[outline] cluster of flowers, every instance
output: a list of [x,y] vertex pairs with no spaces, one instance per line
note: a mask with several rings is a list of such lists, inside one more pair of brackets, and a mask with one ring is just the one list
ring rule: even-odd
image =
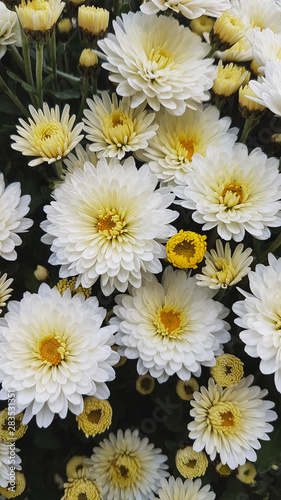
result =
[[[84,83],[94,76],[100,59],[115,92],[102,91],[87,99],[87,84],[77,125],[68,105],[51,107],[44,99],[40,67],[43,46],[51,37],[65,4],[59,0],[23,0],[13,12],[0,1],[0,59],[10,47],[16,57],[26,50],[26,40],[36,44],[37,68],[37,95],[19,120],[10,147],[30,158],[29,165],[54,164],[58,175],[50,203],[44,206],[45,220],[41,221],[42,242],[50,246],[49,264],[59,267],[60,282],[54,288],[43,282],[36,293],[26,291],[21,301],[8,301],[7,311],[0,320],[0,398],[7,401],[9,393],[15,393],[19,438],[26,432],[28,423],[35,416],[38,427],[49,427],[57,414],[63,420],[70,410],[87,437],[108,430],[112,419],[108,383],[115,379],[120,356],[135,360],[140,387],[143,380],[164,383],[175,374],[183,385],[177,387],[192,406],[187,424],[188,436],[193,444],[177,452],[176,465],[185,480],[168,475],[167,457],[136,430],[119,430],[94,447],[92,458],[75,457],[69,462],[63,500],[82,498],[116,500],[181,499],[214,500],[215,494],[196,477],[203,476],[211,459],[233,470],[256,461],[261,440],[267,440],[277,417],[272,401],[264,399],[268,391],[254,384],[254,375],[244,376],[242,360],[226,351],[230,337],[229,308],[222,302],[223,293],[246,277],[244,289],[239,289],[244,298],[231,304],[247,356],[260,358],[260,372],[273,375],[277,392],[281,393],[280,331],[281,327],[281,260],[269,252],[268,265],[259,263],[250,271],[254,259],[252,247],[244,248],[243,241],[269,240],[281,226],[281,180],[278,158],[267,156],[259,147],[250,151],[243,142],[266,108],[281,117],[281,6],[279,1],[245,0],[168,0],[151,0],[112,22],[112,32],[106,35],[110,12],[100,8],[79,6],[77,20],[83,41],[97,41],[98,50],[86,49],[82,53],[79,66]],[[0,257],[11,262],[17,259],[16,247],[22,244],[19,234],[27,232],[34,222],[28,218],[30,195],[22,195],[19,181],[5,186],[4,174],[0,174]],[[231,127],[230,117],[220,117],[219,109],[239,89],[239,106],[246,123],[238,143],[239,128]],[[8,436],[0,433],[0,492],[8,496]],[[98,280],[104,296],[114,295],[111,319],[90,290]],[[10,297],[12,280],[5,272],[0,279],[0,307],[4,307]],[[181,210],[203,234],[175,227]],[[211,369],[208,385],[199,387],[196,378],[200,378],[203,366]],[[18,496],[26,487],[22,473],[17,471]],[[279,236],[272,246],[278,248]],[[9,417],[4,409],[3,422]],[[195,272],[201,262],[201,272]]]

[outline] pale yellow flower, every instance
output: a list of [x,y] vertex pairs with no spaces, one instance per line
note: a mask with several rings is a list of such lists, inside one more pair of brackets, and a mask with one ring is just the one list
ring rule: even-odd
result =
[[64,484],[64,494],[61,500],[76,500],[82,498],[93,500],[101,500],[101,494],[96,482],[89,473],[88,467],[84,467],[76,472],[74,472],[72,477],[68,478],[68,482]]
[[23,29],[30,39],[35,42],[46,41],[52,33],[54,26],[58,19],[65,5],[65,3],[60,0],[22,0],[21,4],[15,8]]
[[180,379],[177,381],[176,388],[176,392],[179,397],[183,400],[189,401],[194,398],[193,397],[193,393],[199,389],[199,385],[196,380],[195,378],[191,377],[188,381],[184,381]]
[[210,373],[214,380],[218,383],[223,387],[227,387],[234,384],[238,383],[244,375],[243,363],[240,359],[233,355],[224,353],[226,354],[221,355],[216,358],[216,365],[210,368]]
[[252,463],[247,461],[244,465],[242,465],[238,466],[238,470],[236,476],[240,481],[247,484],[252,484],[256,482],[254,480],[257,474],[257,473],[256,469]]
[[220,59],[218,66],[217,76],[214,81],[212,89],[215,94],[220,96],[227,97],[233,94],[238,90],[241,85],[247,84],[250,78],[250,73],[245,67],[241,66],[231,63],[224,66]]
[[155,381],[153,377],[151,377],[147,372],[147,374],[139,376],[136,382],[136,390],[140,393],[144,395],[150,394],[153,390],[155,386]]
[[78,424],[78,428],[82,430],[85,433],[86,437],[94,436],[103,432],[110,427],[112,419],[112,408],[110,404],[107,400],[101,400],[90,396],[84,400],[84,408],[82,413],[76,417]]
[[7,278],[7,274],[6,273],[0,277],[0,312],[1,314],[2,310],[1,308],[5,306],[7,301],[10,297],[13,290],[12,288],[8,288],[11,284],[13,281],[13,279],[12,278],[6,279]]
[[17,497],[22,494],[25,489],[26,485],[26,482],[24,474],[18,471],[15,471],[15,488],[13,484],[14,483],[8,483],[8,486],[4,488],[0,486],[0,494],[2,495],[7,499],[13,498]]
[[186,447],[177,451],[175,458],[176,467],[180,473],[184,478],[193,479],[204,475],[208,466],[208,460],[207,456],[204,451],[197,452],[193,450],[192,446],[186,446]]
[[67,462],[66,467],[66,472],[68,479],[71,478],[73,478],[78,472],[78,471],[84,467],[85,467],[84,462],[85,458],[88,458],[85,456],[81,456],[75,455]]
[[191,268],[195,269],[199,266],[196,265],[201,262],[207,249],[206,236],[198,234],[194,232],[180,230],[178,233],[171,237],[166,246],[166,250],[168,261],[172,263],[175,267],[182,268]]

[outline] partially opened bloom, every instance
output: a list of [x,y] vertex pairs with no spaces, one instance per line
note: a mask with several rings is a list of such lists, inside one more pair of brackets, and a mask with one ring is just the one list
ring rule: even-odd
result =
[[12,135],[11,137],[15,142],[11,144],[12,148],[26,156],[34,156],[38,158],[29,162],[29,166],[36,166],[44,162],[52,163],[65,157],[82,139],[84,135],[79,135],[83,128],[82,122],[73,127],[75,120],[75,115],[69,116],[70,107],[67,103],[63,109],[62,114],[60,114],[60,110],[58,105],[50,109],[47,103],[43,103],[43,109],[36,110],[33,106],[29,106],[31,117],[28,119],[29,123],[20,118],[19,120],[20,124],[16,126],[19,135]]
[[184,448],[182,448],[177,451],[175,457],[175,463],[177,468],[180,473],[184,478],[193,479],[200,476],[204,475],[208,466],[208,459],[206,455],[203,451],[198,452],[193,450],[192,446],[187,446]]
[[268,255],[269,266],[258,264],[254,270],[249,273],[249,283],[251,294],[240,289],[245,298],[241,301],[236,302],[233,306],[233,310],[239,316],[235,319],[235,323],[243,329],[240,336],[245,345],[245,350],[248,355],[255,358],[260,358],[260,369],[263,374],[274,374],[274,379],[277,390],[281,393],[281,339],[280,335],[281,327],[281,315],[280,311],[281,291],[281,258],[277,259],[271,254]]
[[81,5],[78,10],[78,25],[80,34],[82,41],[90,44],[96,44],[97,40],[104,36],[108,26],[109,20],[109,11],[105,9],[93,6],[89,6]]
[[278,116],[281,116],[281,86],[280,82],[281,76],[281,64],[276,62],[268,62],[265,67],[264,72],[265,76],[263,76],[257,81],[251,80],[249,84],[251,88],[257,97],[248,96],[250,99],[261,104],[269,109]]
[[81,467],[77,472],[73,472],[72,476],[68,477],[68,481],[64,485],[64,494],[61,500],[74,500],[78,499],[83,498],[91,500],[101,500],[101,493],[99,488],[96,482],[91,475],[89,471],[88,467]]
[[205,15],[213,17],[217,17],[221,15],[221,13],[230,7],[230,3],[229,0],[180,0],[176,2],[173,0],[153,0],[142,4],[140,8],[146,14],[155,14],[159,11],[165,11],[170,8],[172,10],[177,13],[181,13],[185,17],[189,19],[194,19],[199,17]]
[[243,465],[238,466],[238,468],[236,476],[240,481],[246,484],[254,484],[254,478],[256,477],[257,473],[256,469],[252,463],[251,462],[247,462]]
[[188,424],[189,438],[194,439],[193,448],[197,451],[205,450],[213,461],[218,453],[222,464],[226,464],[232,469],[244,464],[248,460],[255,462],[257,458],[255,450],[261,447],[259,440],[269,440],[267,433],[273,430],[272,425],[268,423],[278,418],[276,412],[271,409],[275,403],[261,399],[267,395],[268,391],[257,386],[250,386],[255,378],[251,375],[236,384],[224,389],[210,378],[208,388],[202,386],[199,392],[194,393],[194,399],[190,402],[193,408],[190,413],[194,420]]
[[183,400],[189,401],[194,398],[193,397],[193,392],[198,391],[199,387],[198,383],[195,378],[191,377],[189,380],[185,381],[180,379],[177,381],[176,388],[176,392],[179,397]]
[[81,292],[72,298],[69,289],[61,296],[58,290],[49,288],[47,284],[43,283],[36,294],[26,292],[20,302],[13,301],[9,303],[8,310],[0,325],[1,342],[0,347],[0,379],[2,384],[1,399],[7,399],[8,392],[15,392],[17,411],[25,411],[23,422],[26,425],[35,414],[38,427],[48,427],[57,412],[62,419],[66,417],[68,409],[76,415],[81,414],[84,404],[82,395],[93,395],[97,398],[105,399],[110,395],[106,382],[115,378],[115,372],[112,367],[120,357],[110,348],[114,342],[113,333],[117,330],[113,326],[100,328],[106,313],[105,309],[99,307],[97,299],[93,297],[86,300]]
[[200,38],[173,18],[165,16],[148,16],[140,12],[135,13],[131,12],[113,22],[115,34],[109,34],[105,39],[98,42],[99,47],[104,51],[99,55],[107,61],[102,66],[110,72],[109,80],[117,84],[116,93],[122,96],[132,96],[131,105],[134,109],[145,102],[155,111],[160,110],[160,105],[166,108],[171,114],[182,115],[187,106],[196,110],[198,103],[209,99],[208,91],[211,87],[216,73],[216,67],[212,64],[213,60],[209,58],[203,59],[209,54],[210,46],[206,43],[201,42]]
[[250,78],[250,72],[246,70],[245,66],[240,66],[236,64],[230,63],[224,66],[221,60],[219,60],[217,75],[213,83],[212,91],[218,96],[224,97],[228,97],[234,94],[238,90],[241,85],[247,84]]
[[37,42],[46,41],[49,39],[53,31],[55,23],[57,22],[63,10],[65,3],[60,0],[22,0],[19,6],[16,6],[16,11],[23,29],[31,41]]
[[223,246],[221,240],[216,240],[216,250],[212,249],[208,252],[205,253],[205,265],[202,269],[202,274],[196,274],[197,284],[200,286],[207,286],[213,289],[225,288],[237,284],[245,276],[249,273],[251,267],[249,267],[253,260],[251,255],[252,249],[248,248],[244,251],[244,245],[242,244],[237,245],[233,253],[228,242]]
[[180,478],[175,478],[171,476],[167,479],[161,479],[161,486],[158,492],[158,496],[153,498],[153,500],[173,500],[214,500],[216,496],[214,492],[210,491],[210,485],[208,484],[201,488],[202,482],[199,478],[194,481],[187,479],[184,481]]
[[[6,279],[7,278],[7,274],[5,273],[0,279],[0,308],[5,306],[6,304],[6,302],[10,297],[13,290],[12,288],[8,288],[13,281],[13,279],[12,278]],[[0,309],[0,314],[2,311],[2,309]]]
[[192,217],[196,223],[203,224],[202,229],[206,231],[216,227],[219,235],[223,239],[228,240],[232,238],[238,242],[242,241],[247,231],[257,239],[265,240],[270,237],[270,227],[279,227],[281,223],[281,175],[278,170],[278,160],[274,158],[268,158],[258,147],[249,154],[246,145],[238,144],[232,148],[217,148],[209,147],[206,157],[195,155],[193,159],[194,169],[185,176],[186,186],[183,190],[180,186],[174,188],[175,193],[184,200],[179,202],[182,206],[193,210]]
[[219,383],[223,387],[227,387],[235,384],[240,381],[244,374],[243,366],[244,364],[240,359],[233,355],[226,353],[217,357],[215,366],[210,368],[210,375],[214,378],[215,382]]
[[4,56],[9,45],[21,46],[21,40],[19,22],[16,13],[8,9],[5,4],[1,0],[0,5],[0,60]]
[[198,377],[201,373],[201,366],[211,366],[215,364],[215,356],[223,353],[221,345],[229,340],[230,336],[227,330],[230,326],[223,320],[229,312],[220,302],[212,300],[213,292],[208,289],[203,289],[196,286],[195,278],[187,278],[185,271],[180,270],[174,271],[169,266],[164,272],[161,285],[155,277],[138,289],[132,289],[130,295],[117,295],[116,299],[117,305],[113,308],[117,318],[111,318],[110,323],[118,325],[119,329],[116,338],[116,343],[120,345],[119,352],[131,359],[138,359],[137,370],[141,376],[148,372],[161,383],[176,373],[183,380],[188,380],[192,374]]
[[90,470],[101,490],[102,494],[102,498],[109,500],[148,500],[152,499],[159,486],[161,477],[167,476],[166,456],[162,454],[162,449],[153,447],[155,446],[146,438],[140,439],[138,430],[133,431],[126,429],[124,433],[120,428],[115,436],[112,432],[108,438],[100,442],[98,447],[93,448],[93,454],[90,460],[85,461],[87,464],[92,466]]
[[60,277],[78,275],[77,283],[87,288],[92,286],[101,275],[101,290],[108,296],[116,288],[123,293],[130,282],[135,288],[141,285],[142,277],[146,272],[157,273],[163,269],[159,259],[167,256],[163,243],[177,231],[170,223],[178,216],[177,212],[167,209],[174,199],[169,188],[156,189],[158,179],[150,173],[146,164],[137,170],[134,159],[130,157],[121,165],[115,157],[108,162],[103,157],[97,164],[96,168],[89,163],[84,164],[84,169],[75,169],[72,174],[67,174],[64,182],[57,187],[53,193],[54,201],[44,208],[48,219],[42,223],[42,227],[47,234],[41,239],[51,246],[52,255],[49,261],[55,265],[61,265]]
[[196,110],[186,109],[183,115],[176,117],[170,115],[167,111],[163,110],[156,114],[155,122],[158,126],[157,134],[149,140],[149,144],[147,148],[141,150],[136,153],[137,158],[147,161],[151,169],[161,181],[171,184],[184,184],[184,178],[187,172],[193,168],[193,156],[196,152],[205,157],[208,145],[218,146],[222,143],[225,144],[233,145],[237,138],[238,128],[229,128],[232,120],[228,117],[220,118],[219,110],[214,106],[208,106],[204,109],[200,109]]
[[7,487],[9,482],[10,478],[11,455],[13,455],[13,464],[14,470],[21,470],[21,460],[17,453],[21,450],[14,448],[14,444],[10,442],[0,441],[0,487],[5,488]]
[[[13,261],[18,257],[14,247],[21,245],[22,241],[18,233],[24,233],[32,226],[33,222],[31,219],[23,217],[29,212],[29,204],[31,200],[30,194],[21,196],[21,186],[19,182],[15,182],[5,187],[4,177],[2,173],[0,173],[0,211],[1,215],[0,238],[0,256],[6,260]],[[8,279],[5,285],[5,274],[1,279],[0,284],[3,288],[4,297],[2,297],[2,301],[6,301],[7,297],[5,296],[8,291],[6,291],[6,285],[10,285],[11,281]]]
[[87,134],[86,137],[91,143],[89,149],[97,153],[99,158],[103,155],[107,157],[112,157],[117,156],[120,160],[128,153],[148,148],[148,140],[155,136],[158,125],[152,123],[156,114],[145,111],[145,102],[133,110],[130,104],[131,98],[125,97],[119,101],[114,92],[111,99],[107,92],[103,92],[100,99],[98,96],[93,96],[93,100],[87,98],[87,103],[90,109],[84,109],[84,129]]
[[78,428],[82,430],[85,433],[86,437],[94,436],[103,432],[109,428],[112,420],[112,408],[110,404],[107,400],[100,400],[96,398],[92,397],[87,397],[84,401],[84,405],[83,412],[76,417],[78,424]]
[[166,247],[167,257],[168,261],[176,267],[181,268],[190,268],[195,269],[199,266],[196,265],[202,261],[207,247],[206,235],[201,235],[197,233],[190,231],[186,231],[180,230],[178,233],[171,237],[167,243]]

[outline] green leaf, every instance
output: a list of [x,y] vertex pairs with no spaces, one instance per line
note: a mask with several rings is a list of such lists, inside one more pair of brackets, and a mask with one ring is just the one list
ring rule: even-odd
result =
[[123,12],[124,13],[126,14],[130,12],[131,8],[129,3],[123,3],[119,10],[119,14],[120,16]]
[[258,472],[262,474],[266,472],[270,469],[273,464],[279,461],[281,457],[280,442],[280,435],[281,427],[273,429],[275,430],[270,434],[270,441],[263,441],[261,444],[261,448],[257,452],[257,461],[255,465]]
[[218,497],[218,500],[251,500],[251,490],[250,486],[244,484],[237,479],[233,477],[228,480],[225,491],[224,490],[223,494]]
[[37,94],[37,90],[33,87],[28,84],[24,80],[14,73],[10,71],[7,71],[8,76],[13,80],[21,84],[22,87],[29,93]]
[[77,99],[81,97],[81,95],[80,90],[79,90],[72,88],[73,89],[69,89],[61,91],[51,91],[53,92],[48,91],[48,93],[54,96],[59,99],[65,100],[72,99]]

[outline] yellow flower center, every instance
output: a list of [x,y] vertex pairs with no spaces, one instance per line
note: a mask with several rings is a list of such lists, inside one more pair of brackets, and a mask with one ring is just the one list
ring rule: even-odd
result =
[[34,126],[32,132],[32,140],[35,146],[40,152],[41,156],[45,156],[48,158],[55,158],[60,159],[65,149],[65,143],[66,137],[63,128],[61,124],[55,120],[51,120],[48,122],[44,123]]
[[163,336],[169,336],[169,338],[176,338],[180,337],[182,333],[182,329],[184,325],[184,319],[182,311],[173,306],[169,306],[165,306],[158,309],[156,317],[154,323],[157,329],[157,333]]
[[117,486],[122,489],[129,488],[134,486],[138,477],[140,465],[136,458],[130,455],[124,453],[117,456],[112,462],[110,468],[110,480]]
[[[49,9],[49,4],[47,1],[41,0],[33,0],[29,2],[28,1],[26,7],[31,8],[31,9],[36,11],[47,10]],[[25,8],[25,5],[24,6]]]
[[157,64],[157,69],[164,69],[172,62],[173,58],[173,54],[169,51],[166,49],[166,45],[165,43],[162,47],[152,48],[149,47],[147,53],[148,60],[153,63],[153,62]]
[[227,262],[227,260],[223,258],[219,258],[214,262],[215,268],[216,266],[217,272],[211,276],[219,282],[223,284],[222,288],[225,288],[234,280],[236,276],[236,272],[235,269],[231,263]]
[[127,145],[132,135],[136,133],[134,132],[135,124],[135,120],[133,121],[131,117],[127,113],[117,109],[112,112],[112,113],[107,115],[102,124],[103,126],[103,132],[105,139],[108,144],[115,144],[119,149],[123,146]]
[[60,336],[55,336],[51,335],[42,339],[39,346],[39,351],[41,359],[47,363],[53,366],[58,365],[65,356],[67,354],[65,341],[64,343]]
[[189,161],[191,160],[195,151],[195,145],[193,141],[194,140],[189,139],[184,133],[180,133],[176,141],[176,147],[177,153],[179,157]]
[[243,189],[241,185],[237,184],[235,183],[237,182],[231,182],[229,183],[224,185],[222,191],[220,195],[220,203],[224,204],[228,209],[230,209],[239,204],[243,202]]
[[236,433],[240,426],[241,422],[241,413],[238,407],[230,402],[226,402],[220,401],[209,409],[207,422],[211,425],[214,430],[227,435],[232,435]]
[[112,239],[120,237],[120,233],[121,234],[127,231],[124,229],[126,225],[124,221],[124,213],[118,214],[115,209],[110,210],[106,208],[106,213],[102,215],[102,211],[100,214],[97,225],[97,230],[102,234],[108,239]]
[[175,266],[181,268],[190,268],[197,269],[197,263],[201,262],[204,256],[207,247],[206,240],[206,236],[202,236],[196,233],[181,230],[178,234],[175,235],[167,242],[166,249],[168,260],[170,262]]

